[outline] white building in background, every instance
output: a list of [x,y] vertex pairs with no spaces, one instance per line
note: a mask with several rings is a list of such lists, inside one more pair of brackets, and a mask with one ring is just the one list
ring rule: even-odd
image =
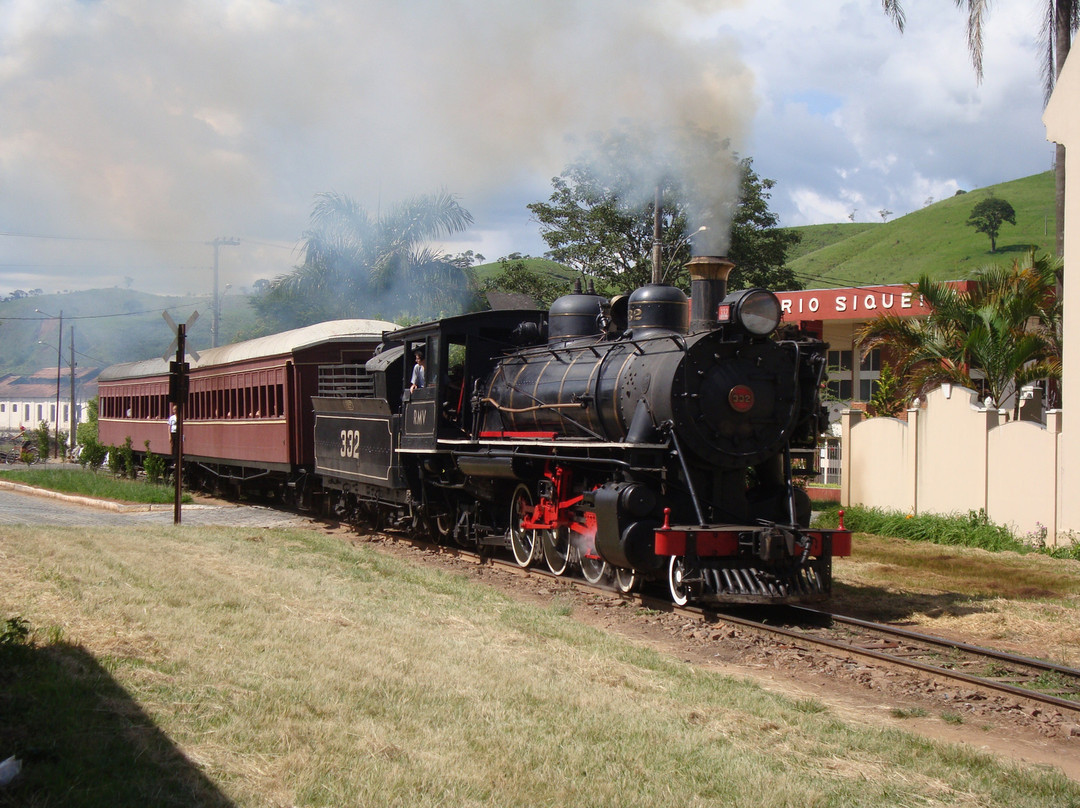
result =
[[1080,533],[1080,426],[1076,411],[1080,406],[1080,285],[1077,281],[1077,272],[1080,267],[1080,55],[1075,48],[1067,58],[1043,117],[1047,130],[1047,139],[1066,146],[1065,232],[1064,245],[1063,338],[1063,365],[1062,394],[1065,411],[1057,457],[1058,465],[1059,527],[1066,532]]
[[0,436],[7,436],[25,430],[36,429],[42,421],[48,423],[51,432],[55,433],[58,426],[60,432],[69,433],[73,414],[76,423],[86,422],[88,415],[87,402],[97,394],[97,379],[101,368],[75,368],[73,397],[70,367],[62,367],[59,378],[55,367],[43,369],[31,375],[10,374],[0,377]]

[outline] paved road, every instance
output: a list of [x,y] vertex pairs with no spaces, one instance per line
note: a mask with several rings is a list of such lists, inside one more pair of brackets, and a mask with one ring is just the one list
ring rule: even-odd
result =
[[[50,494],[28,493],[26,488],[0,481],[0,525],[27,524],[35,525],[84,526],[173,525],[173,505],[134,508],[128,505],[122,510],[116,510],[104,503],[95,503],[87,498]],[[313,523],[306,518],[260,506],[236,505],[183,505],[181,515],[182,525],[252,527],[300,527],[309,526]]]

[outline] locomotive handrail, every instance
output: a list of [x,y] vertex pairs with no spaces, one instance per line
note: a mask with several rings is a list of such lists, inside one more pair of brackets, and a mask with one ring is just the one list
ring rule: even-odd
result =
[[[540,402],[536,407],[530,408],[524,411],[536,411],[542,409],[551,409],[561,418],[567,421],[598,440],[602,440],[606,437],[560,411],[564,408],[573,408],[586,409],[589,403],[584,399],[572,404],[545,404],[536,397],[512,383],[504,375],[502,367],[501,365],[496,373],[504,376],[505,382],[506,387],[534,401]],[[498,411],[514,412],[513,408],[505,408],[496,401],[486,396],[479,403],[489,403]]]
[[687,346],[685,338],[681,334],[673,333],[667,336],[685,353],[689,350]]
[[576,402],[571,403],[553,404],[539,404],[527,407],[512,408],[501,405],[495,400],[489,397],[482,398],[480,403],[489,403],[501,412],[517,414],[547,409],[573,408],[584,409],[588,407],[588,401],[582,399]]
[[667,433],[674,447],[677,458],[687,483],[687,488],[691,498],[698,520],[698,525],[704,525],[706,524],[694,484],[692,479],[676,435],[673,422],[669,420],[662,423],[659,427]]
[[[658,473],[663,472],[663,468],[653,468],[637,466],[626,461],[612,458],[581,456],[574,456],[572,461],[576,464],[583,464],[606,465],[620,467],[630,471],[642,473]],[[534,453],[515,450],[511,456],[518,458],[548,461],[559,458],[549,453]],[[453,457],[460,457],[470,456],[474,453],[452,451]]]

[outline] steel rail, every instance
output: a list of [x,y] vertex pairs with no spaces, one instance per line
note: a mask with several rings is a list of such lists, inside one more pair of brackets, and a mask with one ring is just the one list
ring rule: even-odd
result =
[[[1080,701],[1074,701],[982,677],[862,647],[852,643],[813,636],[801,631],[774,626],[721,612],[714,612],[716,619],[757,630],[779,635],[798,641],[830,648],[946,678],[981,688],[1000,692],[1080,714]],[[955,647],[966,645],[967,652],[991,658],[1004,653],[980,647],[959,643]],[[1059,671],[1075,677],[1080,677],[1080,671],[1057,665]],[[891,628],[867,622],[866,626],[877,630],[885,630]],[[944,645],[951,645],[951,641],[940,638],[927,637],[926,642],[937,639]],[[1035,660],[1036,665],[1050,664]],[[707,616],[707,612],[703,610],[700,615]],[[1016,657],[1017,662],[1024,658]]]
[[967,643],[933,635],[929,635],[902,628],[802,606],[788,606],[790,610],[826,617],[833,621],[881,632],[920,642],[958,650],[1002,661],[1006,661],[1049,672],[1055,672],[1080,680],[1080,669],[1073,668],[1044,660],[1026,657],[994,649],[971,645]]

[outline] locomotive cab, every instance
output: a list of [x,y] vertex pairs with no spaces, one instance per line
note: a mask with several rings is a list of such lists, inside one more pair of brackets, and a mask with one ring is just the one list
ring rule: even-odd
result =
[[[488,376],[499,359],[521,345],[542,341],[546,330],[546,311],[501,310],[471,313],[403,329],[388,335],[388,339],[404,347],[402,364],[398,372],[402,381],[402,406],[403,426],[400,450],[422,452],[447,451],[452,446],[470,441],[474,428],[473,393],[477,383]],[[424,386],[410,391],[415,353],[419,349],[425,357]]]

